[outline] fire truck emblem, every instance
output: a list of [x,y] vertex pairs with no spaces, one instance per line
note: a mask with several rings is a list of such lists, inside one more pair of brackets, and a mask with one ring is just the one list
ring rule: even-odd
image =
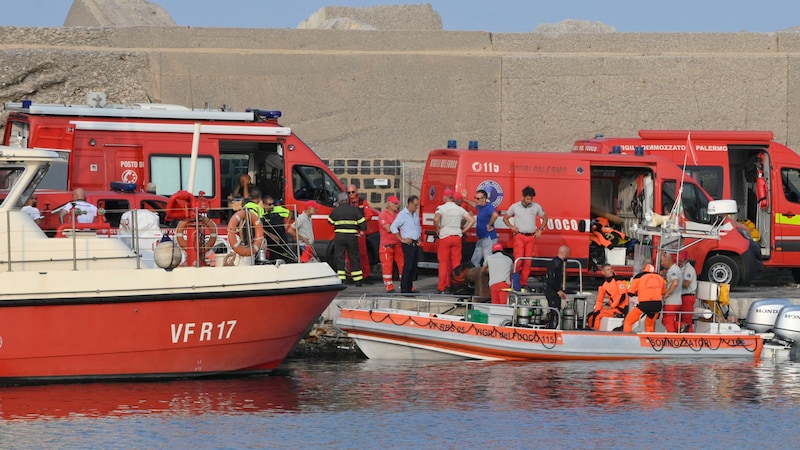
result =
[[121,177],[123,182],[132,184],[136,183],[138,179],[138,175],[135,170],[130,170],[130,169],[123,172]]
[[500,204],[504,197],[503,187],[497,182],[493,180],[485,180],[478,185],[477,190],[483,190],[487,192],[489,201],[496,209]]

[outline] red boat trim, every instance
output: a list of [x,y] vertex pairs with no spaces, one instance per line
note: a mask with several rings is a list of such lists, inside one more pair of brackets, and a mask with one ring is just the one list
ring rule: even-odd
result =
[[270,289],[223,291],[174,293],[164,293],[145,295],[141,294],[126,296],[107,296],[88,298],[73,298],[69,297],[40,299],[28,299],[12,300],[0,299],[0,308],[9,307],[41,306],[58,305],[81,305],[149,302],[199,300],[218,299],[222,297],[229,298],[270,297],[309,293],[323,293],[343,290],[347,287],[343,283],[323,286]]

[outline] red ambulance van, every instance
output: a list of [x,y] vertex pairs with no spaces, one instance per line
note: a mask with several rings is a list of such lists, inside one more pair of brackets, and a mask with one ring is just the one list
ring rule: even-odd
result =
[[573,146],[573,152],[585,154],[614,153],[659,155],[682,167],[715,199],[734,199],[738,206],[737,220],[746,225],[752,240],[758,244],[760,257],[766,267],[790,268],[796,280],[800,284],[800,156],[792,149],[774,140],[773,131],[640,130],[638,137],[622,138],[598,136],[594,138],[576,141]]
[[[709,216],[707,208],[710,197],[695,180],[685,176],[672,161],[656,156],[610,155],[582,153],[439,149],[430,152],[424,170],[421,192],[421,208],[423,251],[422,266],[434,266],[436,261],[436,235],[433,225],[434,210],[442,201],[442,192],[448,188],[460,192],[466,189],[471,197],[479,189],[487,190],[491,203],[501,212],[520,199],[522,189],[529,184],[536,190],[535,201],[542,205],[548,219],[545,230],[537,243],[537,256],[551,258],[555,256],[560,245],[569,245],[572,257],[580,261],[587,275],[598,275],[599,261],[595,256],[590,235],[596,217],[611,217],[618,230],[629,239],[637,235],[636,228],[656,216],[670,214],[683,181],[681,220],[686,228],[701,232],[710,230],[713,218]],[[686,244],[702,279],[735,284],[751,280],[759,274],[762,266],[755,244],[745,236],[738,224],[726,218],[718,239],[689,239]],[[628,248],[621,256],[613,249],[606,253],[620,276],[633,276],[632,250]],[[495,224],[501,244],[510,249],[512,236],[502,220],[498,219]],[[466,237],[464,260],[468,260],[477,237],[472,230]],[[647,243],[647,237],[639,237],[640,243]]]

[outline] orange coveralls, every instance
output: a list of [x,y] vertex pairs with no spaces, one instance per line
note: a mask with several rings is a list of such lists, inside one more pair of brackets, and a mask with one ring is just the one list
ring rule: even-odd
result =
[[625,319],[623,327],[623,332],[631,332],[634,324],[641,318],[642,314],[646,314],[645,327],[645,332],[654,332],[656,322],[663,305],[663,296],[666,291],[666,280],[659,274],[648,272],[634,278],[628,290],[629,295],[638,295],[639,303],[628,314]]
[[[603,317],[613,317],[617,314],[626,315],[628,304],[627,289],[624,281],[613,278],[604,282],[598,289],[598,294],[593,313],[590,317],[589,324],[596,330],[600,329],[601,322]],[[608,307],[604,309],[604,299],[607,294],[609,298]]]

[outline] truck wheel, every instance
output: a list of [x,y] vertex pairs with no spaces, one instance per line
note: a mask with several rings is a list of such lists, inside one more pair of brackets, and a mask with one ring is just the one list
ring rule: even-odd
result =
[[704,278],[713,283],[724,283],[734,287],[738,284],[740,275],[738,267],[733,259],[724,255],[716,255],[705,261]]

